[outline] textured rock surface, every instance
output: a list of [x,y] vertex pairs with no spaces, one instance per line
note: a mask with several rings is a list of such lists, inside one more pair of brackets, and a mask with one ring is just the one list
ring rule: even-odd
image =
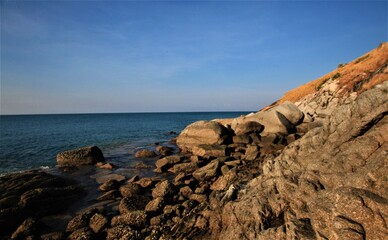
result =
[[212,220],[220,220],[218,224],[213,224],[212,237],[220,239],[224,238],[241,239],[289,239],[385,239],[388,234],[387,223],[388,211],[388,192],[387,185],[388,161],[387,157],[388,107],[388,82],[359,96],[355,102],[340,107],[332,113],[331,117],[324,122],[324,126],[310,131],[302,138],[292,143],[276,159],[269,159],[264,162],[262,175],[250,181],[244,192],[239,195],[238,201],[230,202],[223,207],[222,213]]
[[97,147],[95,146],[87,146],[89,147],[78,148],[80,149],[71,150],[59,153],[57,156],[57,163],[60,167],[64,167],[75,166],[75,167],[83,165],[93,165],[99,162],[101,162],[105,161],[102,151]]
[[76,199],[78,199],[82,196],[82,192],[73,181],[39,171],[27,171],[27,172],[11,174],[1,177],[0,178],[0,239],[4,235],[12,233],[24,220],[30,217],[40,217],[45,216],[63,211],[68,206]]
[[224,126],[217,122],[213,121],[198,121],[186,127],[180,134],[177,139],[177,143],[178,147],[184,151],[191,152],[193,147],[202,144],[221,144],[225,142],[229,136],[230,132]]
[[208,144],[201,144],[197,146],[194,146],[192,149],[193,154],[197,155],[197,156],[209,158],[210,157],[221,157],[226,156],[226,147],[225,145],[221,145],[213,144],[212,145]]
[[236,125],[234,131],[236,135],[240,135],[254,133],[259,133],[263,131],[264,127],[264,126],[257,122],[252,121],[249,121],[239,124]]
[[138,158],[149,158],[156,157],[157,155],[154,151],[147,149],[140,149],[142,150],[138,150],[135,154],[135,157]]
[[262,134],[265,135],[272,133],[277,133],[286,135],[295,131],[295,127],[283,114],[275,110],[271,110],[269,111],[259,112],[242,117],[234,119],[231,126],[233,130],[236,130],[238,125],[245,124],[248,122],[257,122],[263,125],[264,127]]

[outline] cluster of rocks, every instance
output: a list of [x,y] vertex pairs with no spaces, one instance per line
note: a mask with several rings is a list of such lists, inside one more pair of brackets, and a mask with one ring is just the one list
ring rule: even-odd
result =
[[243,190],[239,192],[237,200],[213,210],[209,235],[214,239],[230,238],[235,239],[386,239],[388,232],[387,224],[388,216],[388,192],[387,187],[388,160],[387,155],[388,147],[387,143],[388,121],[388,81],[358,96],[353,102],[340,106],[323,122],[323,126],[310,131],[302,138],[286,147],[278,157],[265,159],[262,165],[262,174],[250,181]]
[[[134,176],[130,179],[118,174],[104,175],[96,178],[101,193],[91,205],[81,211],[67,223],[66,229],[61,232],[47,232],[39,219],[45,212],[57,207],[39,208],[39,203],[50,204],[58,200],[62,208],[76,196],[80,197],[78,189],[65,180],[52,180],[55,184],[38,188],[34,186],[25,193],[22,186],[15,194],[10,179],[0,178],[0,190],[6,192],[0,203],[0,228],[14,229],[5,233],[16,239],[30,238],[51,239],[267,239],[382,239],[388,235],[387,222],[388,211],[387,170],[387,145],[388,81],[370,90],[365,92],[352,101],[344,102],[323,118],[300,109],[292,103],[287,102],[267,110],[242,116],[238,118],[196,122],[186,127],[175,140],[181,152],[177,153],[173,148],[158,145],[155,150],[143,149],[136,152],[136,158],[155,159],[154,171],[157,177],[142,177]],[[115,166],[106,162],[101,150],[94,146],[59,153],[57,158],[59,167],[78,167],[84,165],[95,165],[100,168],[112,170]],[[14,221],[5,221],[11,214],[15,215]],[[138,164],[139,168],[149,168],[147,164]],[[57,187],[46,192],[50,186]],[[59,190],[57,181],[62,184]]]
[[38,236],[42,235],[41,239],[51,239],[45,235],[50,229],[42,223],[38,223],[36,219],[49,215],[55,214],[65,210],[70,205],[75,201],[84,195],[83,191],[74,181],[42,172],[43,171],[28,171],[26,172],[12,174],[0,177],[0,238],[9,239],[5,236],[9,236],[13,239],[27,239],[27,237]]
[[324,118],[328,116],[338,107],[342,105],[351,103],[355,100],[358,94],[357,92],[353,92],[343,93],[343,89],[339,88],[339,80],[334,79],[330,79],[323,84],[321,89],[314,93],[308,95],[304,97],[299,101],[295,103],[296,106],[309,116],[313,118],[320,119]]

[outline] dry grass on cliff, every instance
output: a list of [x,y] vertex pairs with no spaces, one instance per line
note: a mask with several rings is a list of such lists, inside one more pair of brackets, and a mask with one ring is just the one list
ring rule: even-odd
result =
[[[344,94],[353,91],[361,92],[371,88],[376,85],[387,80],[388,80],[388,72],[386,67],[388,63],[388,43],[382,43],[377,48],[362,56],[344,65],[339,67],[333,71],[317,79],[296,88],[288,92],[280,99],[274,105],[287,101],[295,102],[312,93],[319,91],[321,85],[331,78],[335,77],[336,75],[339,82],[339,86]],[[385,71],[378,73],[377,72],[385,67]]]

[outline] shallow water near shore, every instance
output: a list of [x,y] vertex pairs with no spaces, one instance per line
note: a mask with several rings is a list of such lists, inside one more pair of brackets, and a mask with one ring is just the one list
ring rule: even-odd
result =
[[187,113],[125,113],[103,114],[65,114],[43,115],[18,115],[0,116],[0,176],[8,173],[38,168],[55,168],[57,153],[63,151],[89,145],[96,145],[101,148],[107,161],[112,163],[121,168],[133,167],[137,162],[134,156],[135,151],[140,148],[152,147],[155,143],[165,145],[176,135],[168,133],[172,131],[178,133],[187,125],[198,120],[209,120],[217,118],[229,118],[247,114],[247,112],[191,112]]

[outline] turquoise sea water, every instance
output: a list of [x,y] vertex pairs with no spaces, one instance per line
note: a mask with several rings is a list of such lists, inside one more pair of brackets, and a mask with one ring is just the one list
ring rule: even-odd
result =
[[26,115],[0,116],[0,174],[42,167],[54,167],[56,163],[56,154],[62,151],[95,144],[101,148],[107,160],[112,162],[122,167],[129,166],[135,161],[134,152],[140,148],[151,148],[155,143],[166,144],[176,135],[169,134],[170,130],[178,133],[187,125],[198,120],[210,120],[216,118],[224,118],[237,117],[247,112],[203,112],[195,113],[139,113],[95,114],[69,114],[47,115]]

